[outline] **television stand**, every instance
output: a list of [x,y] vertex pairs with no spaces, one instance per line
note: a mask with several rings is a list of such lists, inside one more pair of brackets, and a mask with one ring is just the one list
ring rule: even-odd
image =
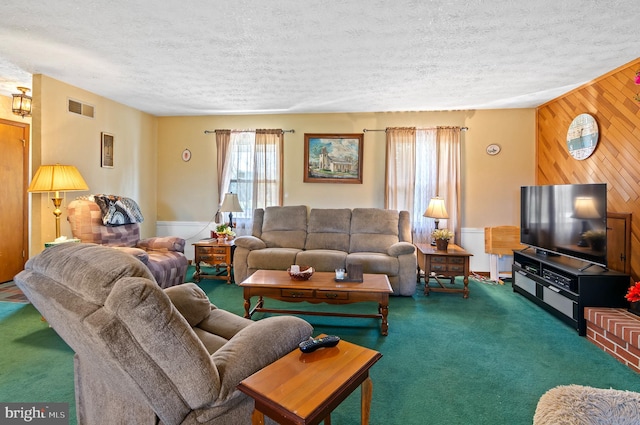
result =
[[586,271],[593,263],[583,268],[583,261],[564,256],[552,257],[524,251],[514,251],[513,276],[513,291],[517,292],[569,325],[576,329],[581,336],[586,335],[586,323],[584,317],[584,307],[600,307],[625,308],[629,306],[624,297],[630,284],[630,275],[608,270]]

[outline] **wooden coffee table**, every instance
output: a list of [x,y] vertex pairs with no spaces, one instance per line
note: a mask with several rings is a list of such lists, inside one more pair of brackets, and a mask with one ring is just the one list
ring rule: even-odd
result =
[[361,384],[361,424],[368,424],[372,394],[372,382],[368,371],[382,356],[379,352],[341,340],[336,347],[321,348],[311,353],[303,353],[297,349],[239,383],[238,389],[255,400],[255,408],[252,418],[252,425],[264,424],[264,414],[281,424],[314,425],[324,420],[325,425],[330,425],[330,413]]
[[[250,319],[254,312],[267,312],[295,314],[333,316],[367,318],[381,318],[381,332],[385,337],[388,333],[388,314],[389,294],[393,292],[387,276],[383,274],[364,274],[362,283],[346,282],[335,282],[335,273],[325,272],[315,272],[308,281],[298,281],[292,280],[287,271],[269,270],[258,270],[239,285],[244,289],[244,299],[245,317]],[[342,312],[314,311],[307,311],[288,309],[264,308],[264,297],[287,302],[302,302],[336,304],[346,304],[370,301],[378,303],[378,314],[361,314]],[[251,308],[250,298],[254,296],[259,297],[255,306]]]

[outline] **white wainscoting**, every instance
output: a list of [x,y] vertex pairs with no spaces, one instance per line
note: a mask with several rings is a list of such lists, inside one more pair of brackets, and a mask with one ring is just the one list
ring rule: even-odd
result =
[[156,225],[157,229],[156,232],[157,236],[176,236],[184,238],[186,240],[185,249],[185,254],[189,260],[195,259],[194,248],[192,244],[200,240],[210,237],[210,231],[214,229],[215,223],[205,222],[164,221],[158,221]]
[[[488,273],[490,269],[490,265],[489,254],[485,253],[484,246],[484,228],[461,228],[461,240],[460,245],[467,251],[474,255],[470,258],[470,270],[476,272],[484,272]],[[511,271],[511,267],[513,260],[513,256],[502,256],[499,260],[498,267],[499,271]]]
[[[162,221],[157,221],[157,236],[178,236],[186,239],[185,252],[188,259],[194,260],[194,250],[192,244],[202,239],[209,238],[214,225],[213,223],[203,222]],[[470,269],[475,272],[483,272],[488,273],[490,269],[489,264],[489,255],[484,252],[484,228],[462,228],[460,245],[473,255],[470,259]],[[511,270],[512,256],[503,256],[499,262],[499,271],[505,271]]]

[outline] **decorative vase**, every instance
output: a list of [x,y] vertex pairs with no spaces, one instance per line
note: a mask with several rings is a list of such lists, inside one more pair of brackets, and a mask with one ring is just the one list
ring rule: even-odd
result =
[[444,239],[437,239],[435,240],[436,244],[436,249],[439,251],[447,251],[449,241]]
[[226,238],[229,242],[230,241],[234,239],[234,236],[230,235],[227,235]]
[[638,316],[640,316],[640,302],[632,302],[631,301],[630,306],[628,309],[629,312]]

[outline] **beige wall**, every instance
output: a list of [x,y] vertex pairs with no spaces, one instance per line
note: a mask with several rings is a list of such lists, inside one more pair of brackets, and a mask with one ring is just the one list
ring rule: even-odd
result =
[[[158,221],[210,221],[217,209],[218,197],[216,182],[216,151],[214,134],[204,134],[204,130],[227,129],[273,128],[294,129],[295,133],[285,133],[284,172],[284,205],[304,204],[313,207],[383,207],[384,193],[385,132],[366,132],[364,138],[364,158],[363,185],[345,184],[303,183],[303,161],[304,133],[360,133],[365,129],[382,129],[395,126],[466,126],[470,129],[463,134],[462,172],[463,200],[463,227],[480,227],[508,224],[519,225],[519,187],[535,183],[535,109],[511,109],[472,111],[271,115],[179,117],[158,117]],[[501,144],[502,150],[498,156],[486,155],[486,146],[493,143]],[[192,152],[192,159],[188,162],[182,162],[181,153],[186,147]]]
[[[154,236],[156,230],[157,188],[157,118],[153,116],[43,75],[35,75],[33,79],[33,92],[34,104],[32,134],[32,166],[34,173],[39,165],[59,163],[75,165],[83,176],[91,190],[84,192],[72,192],[67,194],[66,203],[80,195],[99,193],[115,194],[135,198],[139,203],[146,218],[141,228],[143,236]],[[48,195],[32,194],[31,255],[41,251],[44,242],[55,239],[55,229],[52,204]],[[101,131],[114,134],[114,168],[100,168],[100,143]],[[95,118],[90,118],[67,112],[68,97],[95,106]],[[62,209],[61,233],[70,237],[71,233],[66,218],[64,203]]]
[[[366,132],[364,138],[364,181],[362,185],[303,183],[303,155],[304,133],[360,133],[365,129],[382,129],[393,126],[468,126],[470,131],[463,133],[463,185],[462,226],[470,228],[519,223],[519,186],[534,183],[535,125],[535,109],[428,112],[366,113],[180,117],[155,117],[43,75],[36,75],[33,82],[34,112],[32,120],[32,166],[34,171],[40,164],[63,163],[76,165],[91,188],[87,193],[68,193],[67,200],[89,193],[113,193],[138,199],[144,214],[143,236],[153,236],[156,231],[156,221],[209,222],[217,209],[215,134],[206,135],[203,131],[219,129],[275,128],[294,129],[295,133],[285,133],[284,172],[285,205],[303,204],[312,207],[383,207],[384,197],[385,132]],[[53,207],[48,196],[33,194],[32,198],[31,255],[40,252],[44,242],[54,238]],[[115,135],[115,169],[100,168],[100,132],[109,132]],[[95,118],[91,119],[66,112],[68,97],[95,106]],[[0,115],[16,120],[10,111],[10,98],[0,98]],[[501,144],[502,152],[496,156],[486,155],[486,146],[493,143]],[[183,162],[180,155],[186,147],[192,151],[192,161]],[[63,207],[62,234],[71,236]]]

